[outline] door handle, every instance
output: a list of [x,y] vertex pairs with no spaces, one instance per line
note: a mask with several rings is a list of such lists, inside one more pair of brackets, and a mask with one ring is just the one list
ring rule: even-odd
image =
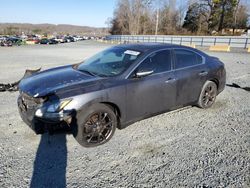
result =
[[167,83],[172,83],[176,81],[176,79],[174,78],[167,78],[169,79],[164,82]]
[[198,74],[201,76],[205,76],[209,73],[207,71],[203,71]]

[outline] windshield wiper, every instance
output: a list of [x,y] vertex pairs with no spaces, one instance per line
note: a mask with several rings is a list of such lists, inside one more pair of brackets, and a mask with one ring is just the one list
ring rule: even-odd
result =
[[95,76],[96,78],[97,75],[90,71],[83,69],[78,69],[79,71],[84,72],[92,76]]

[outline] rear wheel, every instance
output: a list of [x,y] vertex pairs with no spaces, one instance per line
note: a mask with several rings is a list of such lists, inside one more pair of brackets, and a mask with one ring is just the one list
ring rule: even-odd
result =
[[102,104],[95,104],[88,108],[87,110],[83,110],[82,113],[78,114],[77,117],[77,124],[74,136],[76,140],[77,140],[79,144],[85,147],[93,147],[104,144],[105,143],[109,141],[113,135],[117,126],[117,118],[114,112],[109,106]]
[[205,109],[210,107],[214,104],[217,94],[217,86],[214,82],[210,81],[207,81],[204,85],[201,92],[200,97],[199,95],[198,105],[200,108],[204,108]]

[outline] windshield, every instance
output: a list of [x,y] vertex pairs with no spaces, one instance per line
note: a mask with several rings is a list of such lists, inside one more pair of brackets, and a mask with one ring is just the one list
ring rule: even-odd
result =
[[82,71],[87,72],[94,75],[109,77],[118,75],[125,71],[141,54],[141,52],[126,49],[117,47],[113,47],[109,49],[108,49],[97,54],[93,56],[86,60],[78,66],[78,70]]

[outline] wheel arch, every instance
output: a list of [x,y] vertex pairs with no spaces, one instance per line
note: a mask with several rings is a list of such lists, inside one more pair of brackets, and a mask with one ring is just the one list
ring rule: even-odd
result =
[[95,104],[102,104],[106,105],[112,109],[115,113],[117,117],[117,128],[121,129],[121,125],[123,121],[122,117],[124,119],[122,111],[124,109],[120,107],[116,103],[109,101],[98,99],[94,99],[96,100],[92,100],[85,104],[81,107],[81,111],[86,109],[87,108],[88,108]]
[[217,87],[218,90],[219,86],[219,80],[217,78],[214,78],[210,79],[207,81],[211,81],[215,83]]
[[117,107],[119,106],[114,103],[110,102],[101,102],[99,103],[104,104],[112,108],[112,109],[115,113],[117,117],[118,125],[117,127],[120,128],[120,123],[121,115],[121,111],[119,107]]

